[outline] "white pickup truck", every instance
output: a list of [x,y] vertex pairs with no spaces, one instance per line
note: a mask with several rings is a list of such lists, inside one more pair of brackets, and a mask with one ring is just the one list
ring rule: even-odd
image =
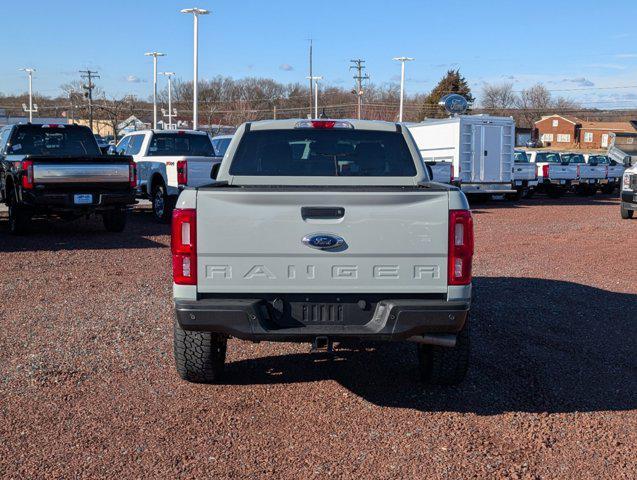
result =
[[594,195],[601,186],[606,183],[606,166],[597,164],[596,162],[587,162],[583,154],[575,153],[565,153],[561,155],[562,160],[576,166],[579,183],[575,188],[578,194],[583,195]]
[[626,169],[623,173],[621,191],[621,215],[622,219],[628,219],[632,218],[634,213],[637,209],[637,165],[634,165]]
[[466,197],[457,187],[431,182],[423,161],[409,132],[401,124],[354,120],[273,120],[242,124],[237,131],[220,166],[214,172],[217,181],[209,186],[183,189],[173,213],[171,244],[175,301],[174,348],[177,371],[183,379],[196,382],[215,382],[223,371],[228,337],[257,341],[312,342],[314,349],[331,348],[333,343],[351,340],[405,340],[416,344],[424,381],[451,385],[461,381],[467,369],[469,349],[468,318],[471,295],[471,268],[474,244],[472,219]]
[[170,222],[172,210],[180,191],[187,186],[194,187],[210,183],[212,166],[221,161],[221,157],[216,156],[210,136],[205,132],[186,130],[147,130],[133,132],[123,137],[111,153],[132,156],[137,166],[138,186],[138,195],[142,198],[151,198],[154,217],[162,223]]
[[530,197],[533,195],[538,183],[538,178],[536,168],[536,166],[530,162],[527,152],[520,150],[515,150],[514,156],[512,188],[517,192],[509,197],[518,200],[523,196]]
[[559,153],[546,151],[532,151],[527,153],[529,154],[531,163],[535,164],[537,169],[538,183],[537,190],[545,193],[554,198],[558,198],[573,187],[579,184],[576,165],[571,165],[563,161]]
[[601,188],[602,192],[608,194],[614,192],[616,188],[619,188],[621,183],[622,177],[625,167],[606,155],[591,154],[586,156],[586,161],[588,164],[592,164],[604,166],[606,170],[606,174],[605,183],[603,180]]

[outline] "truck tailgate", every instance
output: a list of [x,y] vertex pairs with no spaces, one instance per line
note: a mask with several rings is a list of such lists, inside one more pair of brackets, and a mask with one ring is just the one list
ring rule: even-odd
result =
[[[448,192],[417,189],[360,189],[343,191],[310,189],[199,189],[197,197],[197,217],[198,291],[204,293],[277,293],[325,293],[354,292],[377,293],[447,293]],[[314,233],[340,237],[345,241],[344,247],[332,250],[321,250],[309,247],[301,241]],[[332,208],[321,211],[318,207]]]
[[579,165],[579,174],[580,178],[591,179],[602,179],[606,178],[606,165]]
[[549,169],[549,179],[562,180],[562,179],[569,180],[573,180],[577,178],[577,167],[574,165],[566,165],[550,164]]
[[534,164],[528,163],[516,163],[513,167],[513,180],[536,180],[536,168]]
[[213,164],[221,162],[222,157],[183,157],[187,161],[188,179],[188,186],[197,187],[211,183],[211,171]]

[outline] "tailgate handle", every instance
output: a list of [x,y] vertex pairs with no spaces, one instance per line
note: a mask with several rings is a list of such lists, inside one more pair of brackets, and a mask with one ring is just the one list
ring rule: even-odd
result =
[[344,207],[302,207],[301,210],[302,217],[304,220],[309,219],[339,219],[344,217],[345,211]]

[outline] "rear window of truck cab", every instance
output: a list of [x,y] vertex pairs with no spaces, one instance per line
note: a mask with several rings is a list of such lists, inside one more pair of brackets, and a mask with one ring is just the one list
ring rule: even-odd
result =
[[94,136],[89,128],[69,125],[19,125],[15,129],[11,137],[7,153],[15,155],[58,156],[99,156],[101,153]]
[[177,132],[175,133],[154,133],[152,137],[148,151],[148,156],[201,156],[210,157],[215,156],[214,150],[209,136],[204,134],[188,133],[183,133]]
[[527,155],[526,152],[521,151],[517,151],[515,152],[514,153],[514,162],[517,163],[529,163],[529,160]]
[[379,177],[384,176],[405,177],[417,175],[414,161],[402,134],[398,132],[346,129],[283,129],[279,130],[260,130],[247,132],[242,138],[230,168],[229,174],[239,176],[341,176]]
[[585,160],[584,156],[580,154],[564,154],[561,159],[565,162],[576,164],[582,164],[586,163]]
[[550,163],[562,163],[562,160],[559,154],[555,153],[548,153],[540,152],[542,153],[537,153],[536,158],[536,163],[543,163],[541,162]]

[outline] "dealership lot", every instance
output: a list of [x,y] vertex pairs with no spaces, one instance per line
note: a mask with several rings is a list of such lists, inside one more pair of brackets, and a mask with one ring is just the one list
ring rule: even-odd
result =
[[548,478],[591,477],[636,478],[637,466],[633,448],[637,440],[637,359],[634,353],[637,330],[637,267],[626,249],[634,249],[637,221],[621,221],[616,197],[601,195],[592,198],[537,199],[476,205],[475,303],[472,312],[472,366],[467,379],[460,387],[424,387],[419,381],[413,344],[352,345],[333,354],[309,354],[307,345],[230,342],[228,349],[228,383],[219,385],[193,385],[180,380],[173,368],[169,227],[154,223],[146,204],[136,209],[124,234],[105,233],[99,221],[37,222],[32,235],[22,238],[7,235],[6,211],[0,212],[0,258],[3,280],[0,284],[0,391],[0,471],[16,477],[181,476],[249,478],[259,476],[306,478],[325,476],[404,478],[466,478],[477,477]]

